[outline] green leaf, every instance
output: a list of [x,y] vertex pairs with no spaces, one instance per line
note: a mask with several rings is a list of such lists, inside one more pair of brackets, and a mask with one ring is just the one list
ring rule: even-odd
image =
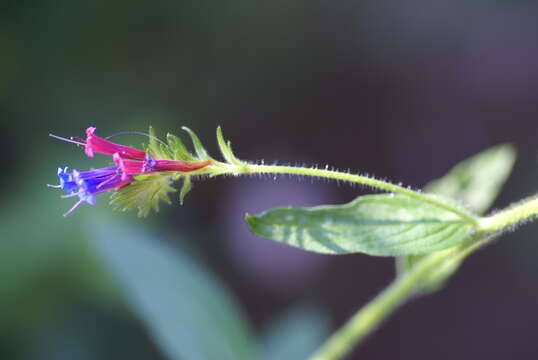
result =
[[197,136],[193,131],[188,128],[184,126],[182,129],[187,132],[190,136],[192,140],[196,153],[200,161],[201,160],[206,160],[210,159],[210,157]]
[[163,159],[164,157],[161,151],[160,143],[159,143],[155,134],[155,132],[152,126],[150,126],[149,129],[149,144],[146,148],[145,151],[150,154],[151,157],[154,158],[159,159]]
[[217,139],[219,147],[224,158],[228,163],[237,165],[241,163],[235,156],[232,151],[231,147],[231,143],[225,141],[223,136],[221,126],[217,127]]
[[[441,178],[433,181],[426,185],[425,190],[428,192],[451,197],[459,200],[470,206],[478,213],[484,213],[495,200],[510,174],[516,159],[516,152],[513,146],[509,144],[502,144],[483,151],[459,163]],[[418,292],[433,292],[439,290],[458,269],[462,261],[452,257],[437,268],[423,281]],[[429,255],[413,255],[398,259],[399,272],[405,272]]]
[[264,360],[284,360],[307,359],[330,334],[328,317],[320,309],[310,306],[303,306],[292,309],[272,320],[262,334],[261,354],[260,358]]
[[169,133],[167,136],[167,142],[173,153],[173,160],[186,161],[195,161],[197,160],[187,149],[179,137]]
[[171,176],[157,175],[141,175],[136,177],[136,180],[127,186],[111,194],[110,204],[117,210],[126,211],[138,208],[138,216],[147,216],[151,210],[159,211],[159,199],[169,204],[171,203],[168,193],[177,191],[171,185],[173,180]]
[[183,205],[184,199],[185,197],[190,191],[192,187],[192,184],[190,176],[189,177],[188,175],[183,177],[183,184],[179,194],[180,200],[180,204]]
[[516,159],[516,151],[511,144],[503,144],[485,150],[458,164],[453,168],[443,177],[433,181],[425,186],[425,191],[457,199],[468,205],[478,213],[483,213],[492,205],[510,174]]
[[[327,254],[363,253],[380,256],[391,256],[427,253],[452,247],[465,240],[473,230],[473,225],[454,213],[420,200],[401,195],[381,194],[363,196],[346,205],[324,206],[309,208],[295,208],[291,207],[270,210],[258,216],[246,215],[246,220],[251,230],[258,235],[282,243],[309,251]],[[437,199],[454,208],[453,203],[448,199]]]
[[172,151],[169,146],[163,143],[160,143],[159,145],[161,156],[157,159],[164,160],[174,160],[174,155]]
[[[448,280],[459,268],[463,259],[458,257],[450,256],[454,253],[448,253],[453,249],[450,249],[441,251],[447,252],[448,257],[426,276],[417,287],[414,294],[432,293],[441,289],[445,285]],[[400,267],[399,273],[402,274],[411,269],[417,264],[433,254],[426,254],[424,255],[411,255],[399,257],[397,259],[397,266]]]
[[166,243],[150,236],[137,228],[121,228],[100,220],[93,228],[94,235],[91,243],[100,257],[124,292],[126,300],[132,310],[141,320],[162,352],[170,359],[209,360],[250,360],[254,358],[253,342],[248,328],[237,305],[218,281],[188,256]]

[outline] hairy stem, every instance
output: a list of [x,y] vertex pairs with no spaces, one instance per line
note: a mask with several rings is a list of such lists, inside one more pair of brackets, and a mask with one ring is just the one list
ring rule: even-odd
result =
[[432,270],[439,266],[445,261],[461,260],[480,247],[487,243],[487,239],[477,235],[464,246],[454,248],[450,251],[434,253],[426,257],[410,270],[399,277],[376,297],[358,311],[343,327],[338,330],[311,356],[310,360],[338,360],[359,344],[370,334],[391,314],[410,297],[422,280],[430,274]]
[[496,232],[501,231],[515,225],[536,217],[538,214],[538,196],[535,196],[528,199],[526,199],[508,208],[497,213],[479,220],[479,230],[485,232]]
[[452,212],[468,222],[476,225],[478,220],[473,216],[455,207],[450,206],[444,203],[439,201],[434,197],[385,181],[365,176],[336,171],[332,170],[302,167],[270,165],[247,164],[243,163],[240,167],[231,166],[230,172],[237,174],[251,173],[266,174],[288,174],[293,175],[315,177],[331,179],[369,186],[389,192],[405,195],[411,198],[417,199],[448,211]]

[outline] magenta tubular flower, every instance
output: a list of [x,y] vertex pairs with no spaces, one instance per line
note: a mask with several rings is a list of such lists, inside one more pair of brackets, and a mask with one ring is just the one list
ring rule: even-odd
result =
[[78,196],[79,200],[63,215],[66,216],[74,210],[81,204],[85,202],[93,206],[96,201],[95,195],[110,190],[117,190],[131,183],[134,179],[128,175],[124,177],[119,168],[115,166],[102,168],[83,172],[74,171],[68,173],[67,168],[58,168],[58,176],[60,181],[59,185],[52,186],[66,191],[68,193],[63,198]]
[[125,160],[121,158],[120,154],[116,153],[113,156],[114,164],[115,162],[117,168],[120,170],[122,179],[125,179],[132,175],[137,175],[147,173],[146,168],[146,161],[141,161]]
[[210,164],[212,160],[198,161],[153,160],[144,151],[111,142],[95,135],[96,127],[89,127],[85,130],[87,136],[85,140],[73,138],[65,138],[50,134],[49,135],[60,140],[75,144],[79,146],[84,146],[84,151],[88,157],[93,157],[95,152],[106,155],[111,155],[116,165],[93,170],[81,172],[74,170],[69,172],[67,167],[58,169],[59,184],[48,186],[61,189],[67,193],[61,197],[76,197],[80,199],[63,215],[66,216],[76,209],[81,203],[95,204],[97,194],[111,190],[118,190],[134,181],[133,175],[149,174],[167,172],[191,172],[202,168]]
[[137,160],[143,161],[145,159],[146,153],[143,151],[130,147],[114,143],[99,137],[94,134],[96,127],[88,127],[86,130],[86,137],[84,149],[85,153],[88,157],[93,157],[94,153],[98,153],[107,155],[111,155],[118,153],[121,158]]
[[189,172],[201,169],[205,167],[211,163],[211,160],[201,161],[184,161],[162,160],[149,160],[149,168],[154,172]]
[[126,177],[132,175],[148,174],[162,172],[191,172],[202,168],[210,164],[211,160],[203,161],[184,161],[162,160],[155,160],[151,159],[147,155],[144,161],[140,161],[126,160],[121,158],[120,154],[114,154],[113,157],[115,163],[122,173],[122,177]]

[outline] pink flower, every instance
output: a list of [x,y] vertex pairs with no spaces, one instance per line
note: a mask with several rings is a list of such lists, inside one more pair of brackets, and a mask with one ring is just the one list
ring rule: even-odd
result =
[[148,174],[162,172],[189,172],[198,170],[210,164],[211,160],[201,161],[185,161],[163,160],[153,160],[148,156],[142,161],[136,161],[123,159],[119,153],[113,154],[113,159],[116,165],[120,170],[122,174],[122,179],[127,179],[128,176],[135,175]]
[[111,155],[118,153],[121,158],[139,160],[145,160],[146,152],[130,147],[110,142],[109,141],[99,137],[94,134],[96,127],[88,127],[86,130],[86,138],[84,148],[85,154],[89,157],[93,157],[94,153],[98,153],[107,155]]
[[201,169],[212,163],[211,160],[199,161],[185,161],[163,160],[148,160],[148,166],[152,172],[189,172]]
[[134,181],[133,175],[148,174],[166,172],[189,172],[201,169],[210,164],[212,160],[197,161],[152,160],[144,151],[111,142],[95,135],[96,127],[87,127],[86,132],[86,139],[72,138],[65,138],[51,134],[50,136],[60,140],[84,147],[85,154],[89,157],[93,157],[95,152],[106,155],[112,155],[115,165],[98,169],[80,172],[75,170],[69,173],[67,167],[58,169],[59,184],[48,186],[65,190],[67,194],[62,197],[78,197],[78,201],[63,215],[68,215],[83,203],[94,205],[96,201],[96,195],[111,190],[118,190],[130,184]]

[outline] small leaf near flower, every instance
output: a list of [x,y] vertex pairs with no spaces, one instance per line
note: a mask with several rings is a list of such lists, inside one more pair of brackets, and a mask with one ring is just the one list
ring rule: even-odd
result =
[[126,187],[112,194],[110,203],[116,209],[122,211],[126,211],[134,209],[138,209],[138,216],[147,216],[151,210],[159,211],[159,200],[162,200],[169,204],[171,203],[169,193],[177,191],[172,186],[172,177],[163,175],[143,175],[135,177],[136,180]]
[[190,136],[197,155],[199,160],[206,160],[210,159],[210,158],[207,152],[203,146],[197,135],[190,129],[184,126],[183,125],[182,129],[187,132]]

